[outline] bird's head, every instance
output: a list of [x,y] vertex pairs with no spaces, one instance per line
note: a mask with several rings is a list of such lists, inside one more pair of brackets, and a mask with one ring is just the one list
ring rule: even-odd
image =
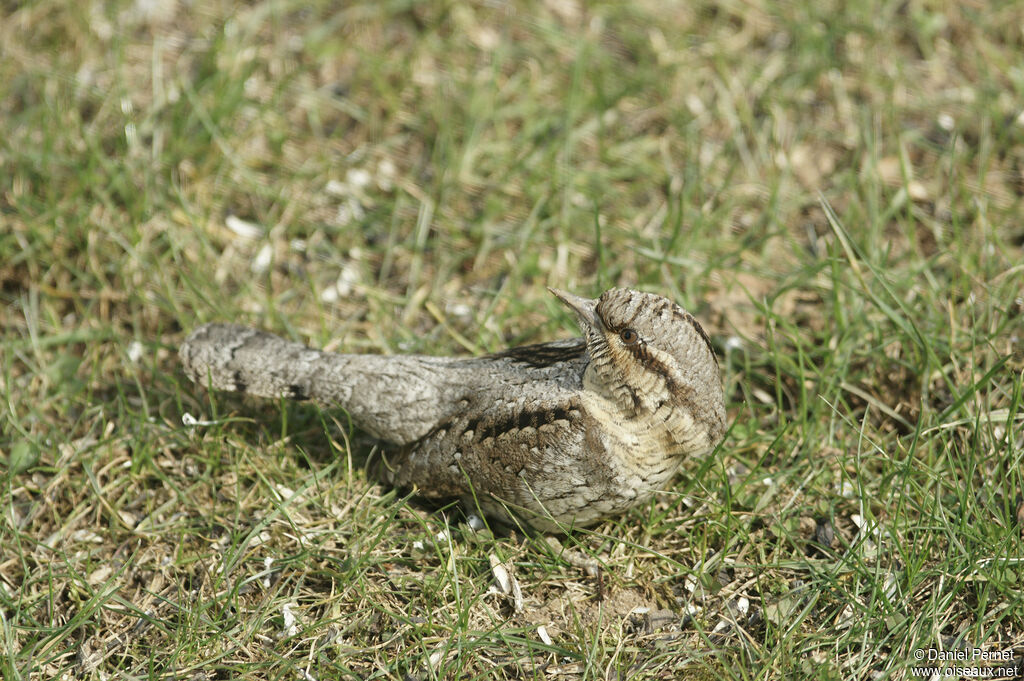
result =
[[695,444],[705,440],[709,449],[719,442],[724,434],[725,422],[724,398],[718,363],[707,334],[693,316],[667,298],[651,293],[619,288],[608,290],[596,299],[589,299],[550,288],[553,294],[575,313],[586,339],[590,362],[584,377],[584,387],[595,391],[614,404],[624,418],[662,414],[680,419],[687,433],[680,433]]

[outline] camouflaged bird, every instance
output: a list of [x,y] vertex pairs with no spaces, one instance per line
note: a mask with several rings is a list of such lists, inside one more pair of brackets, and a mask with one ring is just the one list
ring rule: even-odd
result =
[[356,426],[384,442],[383,481],[431,499],[460,498],[469,507],[506,522],[514,514],[542,531],[585,526],[643,503],[667,485],[685,456],[709,451],[722,439],[725,428],[724,399],[718,364],[707,335],[693,316],[663,296],[627,289],[612,289],[594,300],[551,289],[576,315],[584,337],[525,346],[478,358],[328,354],[255,329],[216,323],[197,328],[179,350],[187,376],[200,385],[265,397],[308,399],[347,411]]

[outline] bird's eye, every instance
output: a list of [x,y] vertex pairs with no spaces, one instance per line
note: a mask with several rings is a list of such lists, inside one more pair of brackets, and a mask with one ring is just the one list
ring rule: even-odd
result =
[[637,332],[630,328],[626,328],[619,331],[620,338],[625,345],[633,345],[639,341],[639,336]]

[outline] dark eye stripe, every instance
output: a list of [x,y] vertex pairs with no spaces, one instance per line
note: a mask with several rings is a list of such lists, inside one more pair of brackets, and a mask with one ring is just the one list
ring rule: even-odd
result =
[[[657,314],[661,314],[666,307],[670,310],[674,318],[688,323],[698,334],[704,342],[713,360],[717,365],[718,359],[709,336],[700,323],[688,312],[673,302],[663,299],[657,307],[652,308]],[[643,305],[637,305],[633,310],[632,316],[626,321],[616,324],[611,324],[607,315],[608,311],[603,303],[612,291],[607,291],[602,296],[596,310],[597,314],[605,328],[614,333],[620,333],[633,322],[643,309]],[[626,346],[641,360],[649,354],[644,351],[638,355],[641,343]]]

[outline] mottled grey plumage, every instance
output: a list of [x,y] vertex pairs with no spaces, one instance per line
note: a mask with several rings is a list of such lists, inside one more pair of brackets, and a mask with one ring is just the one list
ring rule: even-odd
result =
[[725,414],[718,364],[705,332],[691,315],[662,296],[625,289],[612,289],[594,301],[558,291],[551,291],[576,313],[585,338],[527,346],[480,358],[326,354],[260,331],[236,325],[207,324],[189,335],[180,352],[187,375],[198,384],[260,396],[308,399],[346,410],[356,425],[387,444],[382,476],[386,482],[430,498],[460,498],[490,515],[505,519],[509,509],[539,529],[585,525],[646,501],[667,484],[684,456],[713,449],[724,434]]

